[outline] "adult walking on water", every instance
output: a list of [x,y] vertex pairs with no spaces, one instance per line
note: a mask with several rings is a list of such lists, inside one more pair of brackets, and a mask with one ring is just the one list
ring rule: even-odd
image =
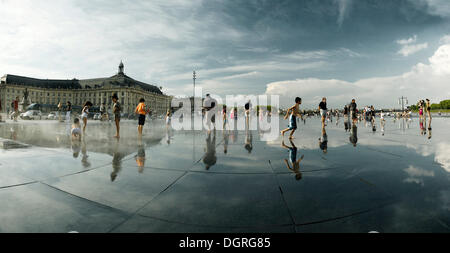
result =
[[426,113],[428,116],[431,121],[432,116],[431,118],[431,104],[429,99],[426,99],[425,105]]
[[327,115],[327,106],[326,99],[324,96],[323,98],[319,105],[319,109],[321,117],[322,124],[322,128],[324,128],[326,126],[325,122]]
[[357,119],[358,119],[357,114],[357,107],[356,100],[354,99],[352,99],[352,102],[350,104],[350,111],[353,123],[356,123]]
[[113,94],[112,98],[113,104],[114,102],[113,108],[113,112],[115,117],[116,133],[115,138],[120,138],[120,124],[121,114],[120,116],[121,110],[121,106],[118,100],[119,100],[117,94]]

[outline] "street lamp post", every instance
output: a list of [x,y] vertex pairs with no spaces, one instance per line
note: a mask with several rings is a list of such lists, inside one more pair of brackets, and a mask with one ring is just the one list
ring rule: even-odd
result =
[[403,97],[403,95],[400,99],[399,97],[399,105],[403,106],[402,107],[402,111],[404,111],[404,107],[407,103],[408,105],[408,101],[407,97]]

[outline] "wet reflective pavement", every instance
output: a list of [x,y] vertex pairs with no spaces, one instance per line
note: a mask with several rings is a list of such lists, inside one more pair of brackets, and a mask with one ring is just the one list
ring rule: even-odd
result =
[[[80,142],[72,142],[67,135],[68,125],[54,121],[0,123],[0,138],[31,145],[27,148],[0,148],[0,232],[206,232],[367,232],[375,230],[381,232],[450,232],[450,118],[433,118],[431,137],[426,125],[424,134],[418,118],[411,121],[387,119],[382,127],[378,118],[375,133],[370,125],[360,122],[346,131],[343,118],[329,122],[324,134],[318,118],[308,118],[305,123],[301,122],[292,142],[286,137],[271,142],[261,141],[259,131],[217,131],[213,133],[169,130],[160,122],[146,123],[143,140],[138,140],[136,122],[121,122],[121,140],[113,139],[115,127],[107,123],[89,121],[86,138]],[[288,123],[281,121],[280,128]]]

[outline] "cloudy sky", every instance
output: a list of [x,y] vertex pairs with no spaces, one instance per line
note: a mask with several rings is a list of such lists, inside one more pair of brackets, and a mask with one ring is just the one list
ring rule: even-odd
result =
[[355,96],[360,104],[372,104],[378,107],[398,107],[398,96],[408,96],[410,104],[421,98],[430,98],[435,102],[450,98],[450,0],[312,0],[308,1],[194,0],[154,0],[150,1],[88,0],[0,0],[0,74],[13,74],[44,78],[78,79],[111,76],[115,74],[120,60],[124,60],[126,73],[133,78],[164,87],[163,92],[174,95],[192,95],[192,70],[198,71],[198,85],[203,87],[204,91],[220,95],[281,94],[281,105],[291,104],[295,96],[303,97],[305,108],[316,107],[322,96],[328,97],[330,107],[341,107]]

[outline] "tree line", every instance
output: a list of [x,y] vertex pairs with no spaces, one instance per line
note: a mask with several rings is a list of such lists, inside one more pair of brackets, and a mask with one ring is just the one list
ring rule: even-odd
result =
[[[450,109],[450,100],[444,100],[437,104],[435,103],[431,104],[431,109],[433,110],[446,109]],[[413,105],[409,107],[411,110],[416,111],[419,109],[418,105]]]

